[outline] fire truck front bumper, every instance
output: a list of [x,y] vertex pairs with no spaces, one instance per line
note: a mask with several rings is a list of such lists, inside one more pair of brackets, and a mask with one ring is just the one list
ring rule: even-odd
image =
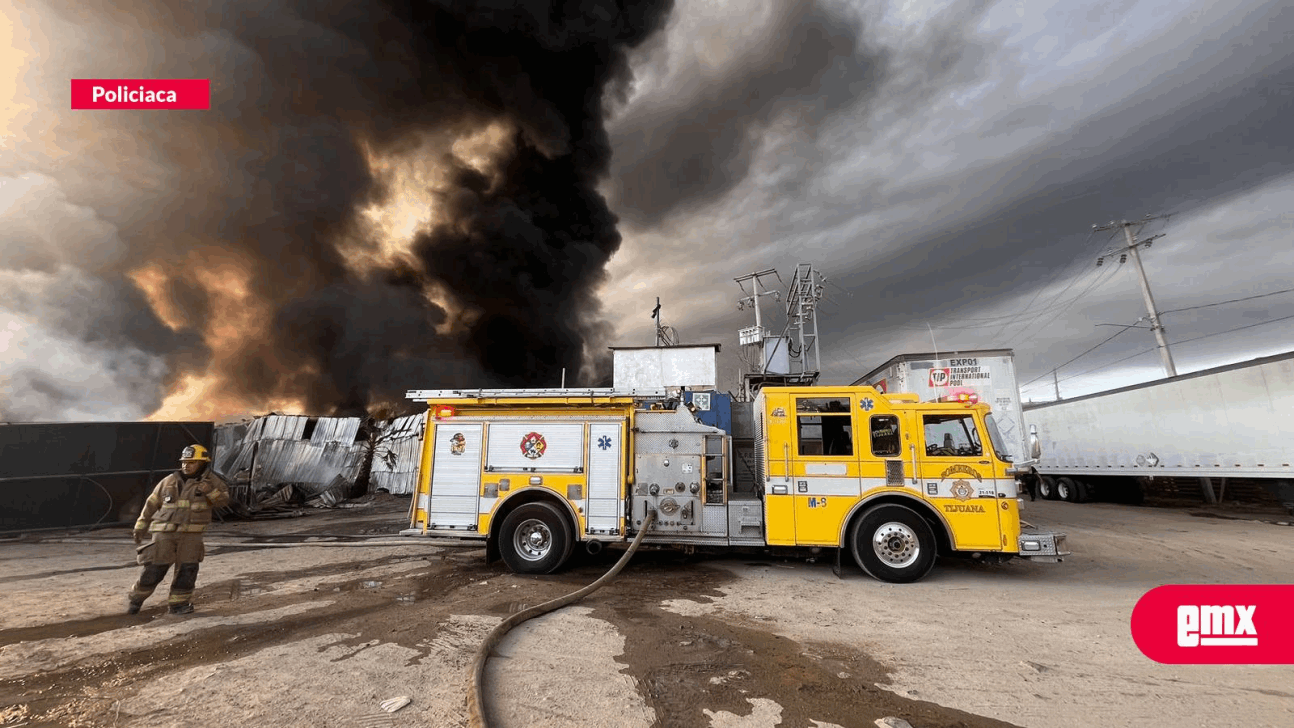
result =
[[1066,534],[1062,533],[1040,532],[1032,532],[1019,535],[1019,557],[1041,562],[1062,562],[1064,557],[1072,554],[1065,546]]

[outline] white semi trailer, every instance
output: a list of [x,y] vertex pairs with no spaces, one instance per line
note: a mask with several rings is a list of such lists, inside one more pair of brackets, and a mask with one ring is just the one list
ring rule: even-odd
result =
[[854,382],[853,386],[872,386],[883,392],[916,394],[921,402],[954,401],[965,395],[973,395],[976,401],[990,405],[1000,434],[1015,465],[1027,467],[1026,453],[1031,453],[1031,445],[1025,427],[1012,349],[994,349],[951,352],[902,354],[894,357]]
[[1143,484],[1166,481],[1181,484],[1184,478],[1198,483],[1203,502],[1216,503],[1227,487],[1247,487],[1294,511],[1294,352],[1282,354],[1056,402],[1026,404],[1023,408],[1025,425],[1035,429],[1042,446],[1041,460],[1035,465],[1042,497],[1080,502],[1092,499],[1137,499]]

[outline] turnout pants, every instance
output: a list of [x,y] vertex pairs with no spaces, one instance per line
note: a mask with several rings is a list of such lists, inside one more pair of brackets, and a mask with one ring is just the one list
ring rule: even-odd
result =
[[[179,563],[170,585],[168,600],[169,606],[174,607],[190,603],[194,593],[199,567],[199,563]],[[132,603],[141,604],[152,594],[163,579],[172,564],[149,564],[144,566],[139,579],[132,588],[128,596]]]

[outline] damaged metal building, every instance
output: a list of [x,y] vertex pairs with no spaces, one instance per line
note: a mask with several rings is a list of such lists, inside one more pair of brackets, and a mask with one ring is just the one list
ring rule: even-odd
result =
[[424,425],[424,415],[414,415],[381,422],[366,422],[360,418],[311,417],[275,414],[236,424],[222,425],[216,428],[215,469],[229,482],[234,502],[250,511],[293,505],[332,506],[363,493],[381,490],[398,495],[413,493]]

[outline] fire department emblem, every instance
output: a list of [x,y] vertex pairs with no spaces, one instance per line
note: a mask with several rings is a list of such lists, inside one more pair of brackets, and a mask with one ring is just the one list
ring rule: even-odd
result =
[[450,440],[450,453],[453,455],[462,455],[465,451],[466,442],[465,437],[462,433],[455,433]]
[[956,480],[951,487],[951,494],[959,501],[965,501],[971,498],[975,494],[975,489],[965,480]]
[[547,445],[545,438],[541,434],[532,432],[524,436],[520,444],[521,453],[527,458],[533,460],[542,457],[546,449]]

